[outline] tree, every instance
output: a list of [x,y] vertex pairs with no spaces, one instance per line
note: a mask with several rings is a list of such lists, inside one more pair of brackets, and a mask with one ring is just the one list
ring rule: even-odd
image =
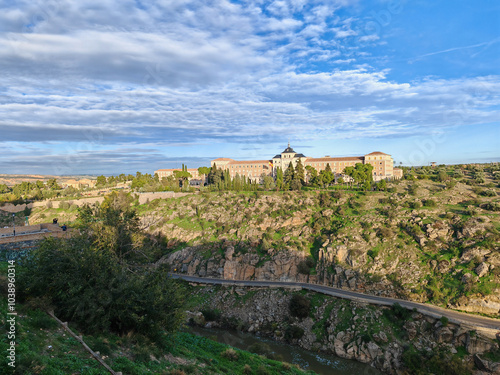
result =
[[284,174],[284,178],[283,179],[284,185],[286,188],[287,189],[290,187],[291,183],[295,177],[295,171],[292,163],[290,163],[287,168]]
[[222,180],[223,182],[223,173],[222,169],[217,168],[216,164],[214,162],[214,164],[207,176],[207,181],[209,185],[214,185],[219,186],[221,182]]
[[276,183],[277,189],[283,189],[284,180],[283,171],[281,167],[277,167],[276,172]]
[[96,182],[96,187],[102,187],[106,185],[107,181],[106,177],[103,175],[99,176],[98,175]]
[[321,171],[319,175],[320,181],[324,184],[328,186],[329,185],[335,180],[335,176],[332,171],[330,166],[328,162],[324,170]]
[[438,173],[437,177],[437,181],[442,182],[448,181],[450,179],[446,171],[441,169]]
[[199,166],[198,171],[199,176],[203,176],[205,177],[210,173],[211,169],[210,167],[200,167]]
[[181,171],[177,170],[174,171],[174,177],[179,180],[179,185],[183,187],[187,180],[193,176],[187,171],[187,165],[186,167],[183,163]]
[[315,186],[319,185],[318,173],[316,169],[313,167],[309,165],[305,167],[307,175],[307,178],[309,185]]
[[262,180],[263,178],[263,186],[265,190],[270,190],[275,188],[275,185],[273,177],[267,175],[263,175]]
[[[63,319],[78,324],[80,329],[88,333],[108,331],[124,334],[130,332],[138,332],[152,338],[157,338],[162,332],[171,333],[178,329],[183,320],[183,305],[185,292],[180,284],[167,276],[168,266],[152,266],[151,261],[159,258],[159,245],[147,240],[147,236],[139,230],[135,214],[123,201],[126,197],[116,195],[108,198],[101,206],[86,206],[79,212],[80,230],[68,239],[47,238],[23,260],[19,280],[22,299],[43,299],[54,308],[56,315]],[[132,252],[141,256],[131,256]]]
[[49,179],[47,182],[47,187],[51,190],[60,190],[61,188],[57,183],[57,182],[55,178],[53,179]]
[[383,191],[386,190],[387,186],[386,180],[384,179],[382,180],[378,183],[377,184],[377,188],[379,191]]
[[363,184],[365,189],[373,179],[372,170],[373,172],[373,166],[370,164],[355,163],[357,164],[353,167],[347,167],[344,169],[344,173],[352,178],[358,184]]
[[303,186],[305,183],[305,172],[304,167],[300,159],[297,162],[297,164],[295,170],[295,174],[294,179],[296,179],[300,181]]

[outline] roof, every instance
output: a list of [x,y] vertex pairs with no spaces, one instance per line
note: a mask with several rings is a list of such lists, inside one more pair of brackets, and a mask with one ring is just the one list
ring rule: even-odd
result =
[[[173,168],[171,169],[160,169],[155,171],[155,173],[158,172],[167,172],[180,171],[183,169],[181,168]],[[187,168],[187,171],[198,171],[198,169],[196,168]]]
[[377,152],[373,152],[366,155],[389,155],[387,154],[379,151],[375,151]]
[[274,158],[272,159],[281,158],[281,154],[277,154],[277,155],[273,157]]
[[299,158],[302,157],[307,157],[303,154],[297,154],[294,156]]
[[240,161],[232,160],[229,164],[268,164],[273,162],[270,160],[258,160],[244,161]]
[[362,161],[365,159],[362,157],[325,157],[321,158],[308,158],[306,159],[306,163],[318,162],[322,162],[341,161]]
[[289,145],[288,146],[282,153],[296,153]]

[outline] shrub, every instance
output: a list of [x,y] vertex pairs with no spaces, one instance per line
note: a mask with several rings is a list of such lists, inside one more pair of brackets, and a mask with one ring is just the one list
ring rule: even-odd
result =
[[221,312],[217,309],[203,309],[205,310],[201,310],[201,312],[203,315],[206,321],[216,321],[220,320],[221,316]]
[[297,267],[297,271],[302,274],[309,275],[310,273],[310,268],[305,260],[304,260],[300,262],[299,263]]
[[418,184],[414,183],[408,186],[408,193],[412,195],[416,195],[416,194],[418,190]]
[[62,320],[70,320],[78,325],[86,333],[110,331],[122,334],[134,331],[156,339],[161,332],[171,333],[178,329],[183,320],[184,290],[180,283],[165,276],[169,266],[163,265],[154,269],[149,267],[136,267],[139,258],[144,261],[144,255],[160,250],[150,244],[146,246],[134,212],[109,207],[101,207],[100,214],[89,207],[82,209],[78,217],[82,225],[81,232],[68,239],[47,238],[22,261],[23,265],[19,273],[20,300],[45,299],[54,307],[55,314]]
[[255,354],[266,356],[271,355],[272,351],[269,345],[265,343],[261,342],[255,342],[255,343],[251,345],[247,348],[247,352],[248,351]]
[[295,317],[302,318],[304,318],[308,316],[310,312],[310,302],[305,296],[298,294],[294,294],[291,299],[289,305],[290,314]]
[[231,361],[236,361],[239,359],[239,355],[234,349],[230,348],[227,348],[221,355],[222,357],[227,359]]
[[444,316],[443,315],[440,319],[441,322],[444,327],[446,327],[448,325],[449,321],[450,320],[446,317]]
[[431,199],[428,199],[424,201],[424,206],[429,207],[436,207],[437,205],[435,201]]
[[479,193],[479,194],[486,197],[493,197],[497,196],[497,193],[495,191],[491,190],[484,190]]
[[300,339],[302,338],[304,334],[304,330],[300,327],[293,325],[286,327],[285,334],[284,338],[288,341],[290,341],[296,339]]

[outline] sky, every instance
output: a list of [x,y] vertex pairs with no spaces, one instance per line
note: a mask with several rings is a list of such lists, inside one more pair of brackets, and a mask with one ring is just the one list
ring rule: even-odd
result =
[[392,155],[397,165],[418,165],[500,161],[500,3],[496,0],[370,0],[155,0],[0,0],[0,172],[61,175],[88,174],[151,173],[160,168],[209,166],[211,158],[230,157],[238,160],[269,159],[291,144],[295,151],[311,157],[364,155],[378,150]]

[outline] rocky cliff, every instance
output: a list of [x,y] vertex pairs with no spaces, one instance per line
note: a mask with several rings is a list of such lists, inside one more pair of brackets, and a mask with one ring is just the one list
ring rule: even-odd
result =
[[[427,361],[443,371],[465,371],[454,373],[500,374],[500,362],[490,359],[491,351],[500,359],[498,343],[464,327],[449,323],[443,319],[439,320],[400,308],[395,310],[390,308],[373,306],[318,295],[314,293],[294,292],[289,290],[223,287],[193,287],[191,298],[204,301],[193,308],[190,314],[191,320],[197,324],[213,327],[234,328],[298,345],[306,349],[334,354],[343,358],[352,359],[368,364],[389,374],[415,373],[411,367],[415,361]],[[305,318],[292,317],[290,309],[291,298],[295,293],[303,296],[310,304],[309,312]],[[216,322],[206,322],[201,311],[216,311],[218,318]],[[419,369],[426,369],[425,365],[421,363]]]
[[152,233],[166,237],[173,252],[164,257],[177,271],[194,275],[242,279],[305,281],[347,288],[373,294],[399,297],[497,317],[500,317],[500,218],[485,202],[496,202],[496,197],[483,197],[461,183],[452,189],[444,189],[429,181],[419,187],[417,196],[408,194],[410,183],[403,182],[395,186],[391,192],[323,192],[253,193],[239,194],[228,192],[195,195],[178,200],[153,201],[142,219]]

